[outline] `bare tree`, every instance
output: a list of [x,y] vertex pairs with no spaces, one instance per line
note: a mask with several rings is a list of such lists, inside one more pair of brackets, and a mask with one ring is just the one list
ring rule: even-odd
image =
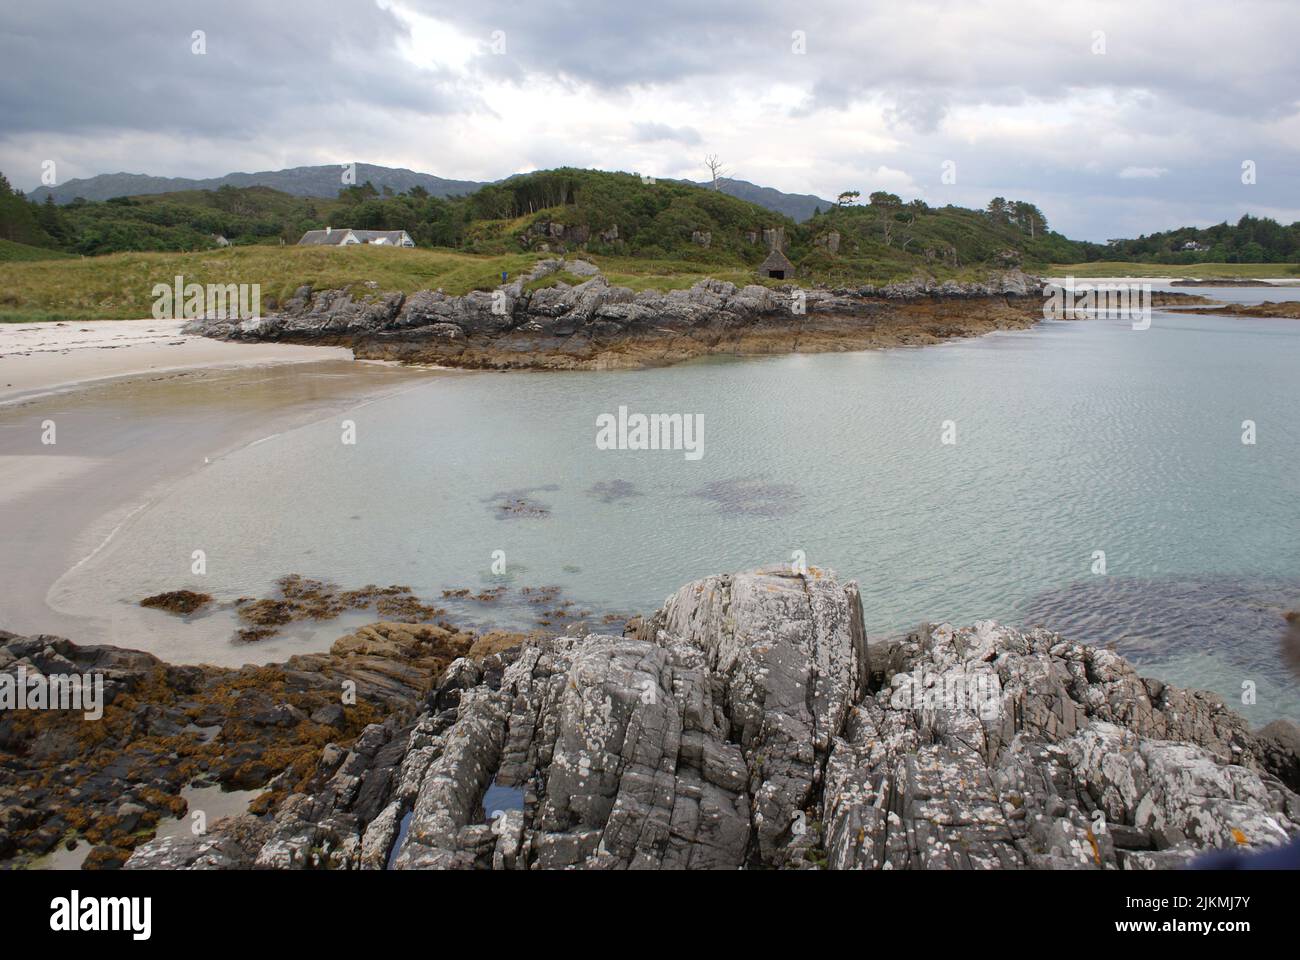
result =
[[720,181],[728,177],[730,171],[727,170],[720,159],[716,154],[710,154],[705,159],[705,164],[710,172],[711,180],[714,191],[720,190]]

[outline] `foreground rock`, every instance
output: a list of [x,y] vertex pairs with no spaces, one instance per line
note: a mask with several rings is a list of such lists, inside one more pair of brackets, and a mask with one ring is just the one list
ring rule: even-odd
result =
[[413,724],[372,723],[347,750],[326,746],[315,772],[269,816],[229,819],[203,837],[148,842],[134,852],[127,867],[487,869],[588,868],[1154,868],[1179,866],[1211,847],[1257,849],[1279,845],[1300,832],[1294,725],[1275,725],[1259,737],[1215,695],[1176,689],[1140,676],[1120,657],[1040,630],[1023,632],[985,622],[969,628],[925,627],[902,643],[868,644],[856,584],[838,582],[830,572],[769,568],[690,583],[625,635],[551,638],[452,662]]
[[[757,354],[858,350],[870,347],[933,343],[945,339],[1027,327],[1042,318],[1041,281],[1012,269],[981,283],[938,283],[928,279],[849,290],[781,288],[705,280],[686,290],[636,292],[613,285],[584,261],[545,260],[530,273],[496,289],[457,296],[426,290],[411,294],[301,288],[276,313],[254,320],[197,319],[187,325],[184,332],[231,340],[282,341],[350,346],[357,357],[475,368],[611,369],[663,365],[707,354]],[[535,282],[576,271],[591,277],[579,283],[535,287]]]
[[230,669],[169,665],[148,654],[106,646],[80,646],[54,636],[20,637],[0,631],[0,679],[87,676],[103,678],[102,717],[88,720],[84,710],[0,709],[0,860],[18,867],[72,839],[94,847],[86,865],[117,866],[165,820],[188,812],[179,792],[188,784],[217,785],[231,789],[266,789],[255,803],[259,812],[274,811],[287,796],[307,787],[321,763],[355,742],[372,743],[375,730],[404,731],[423,707],[423,699],[447,666],[458,657],[475,656],[486,641],[430,624],[379,623],[338,639],[330,653],[295,657],[283,664]]

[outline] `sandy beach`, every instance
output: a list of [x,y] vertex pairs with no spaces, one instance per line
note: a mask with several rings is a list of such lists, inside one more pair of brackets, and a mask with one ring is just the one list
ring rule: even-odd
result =
[[[105,626],[49,607],[46,594],[61,576],[100,548],[181,478],[245,446],[439,374],[353,361],[347,349],[267,344],[232,344],[178,335],[178,322],[147,321],[0,326],[0,583],[0,630],[59,634],[84,641],[104,634]],[[262,651],[247,656],[224,650],[209,659],[261,659]],[[55,426],[54,443],[47,442],[50,424]]]
[[180,334],[184,320],[147,320],[17,324],[0,324],[0,404],[80,387],[93,382],[189,370],[352,359],[350,349],[269,343],[237,344]]

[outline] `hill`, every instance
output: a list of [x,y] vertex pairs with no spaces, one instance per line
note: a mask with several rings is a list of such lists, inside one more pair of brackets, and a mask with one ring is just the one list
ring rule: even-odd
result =
[[[253,173],[235,173],[204,179],[158,177],[144,174],[117,173],[72,180],[54,187],[40,187],[27,194],[28,199],[43,203],[48,195],[59,205],[68,205],[78,198],[93,202],[128,196],[133,197],[205,190],[214,191],[223,187],[268,187],[294,196],[333,199],[345,185],[342,181],[343,165],[319,165]],[[486,186],[487,182],[449,179],[405,169],[357,163],[354,184],[369,182],[382,194],[386,189],[397,195],[418,187],[435,197],[464,196]],[[826,210],[832,203],[811,195],[788,194],[741,180],[725,179],[721,183],[719,191],[800,221],[808,219],[818,207]]]
[[794,231],[795,225],[790,218],[720,192],[677,181],[644,179],[634,174],[562,168],[509,178],[484,188],[465,200],[468,223],[463,244],[481,253],[521,249],[561,252],[578,249],[592,253],[657,259],[674,257],[705,263],[756,264],[767,252],[764,230]]
[[[529,261],[554,254],[595,259],[611,280],[638,289],[684,287],[705,276],[749,283],[773,244],[779,244],[795,266],[797,282],[843,289],[926,276],[940,281],[976,279],[1013,266],[1041,272],[1052,264],[1101,262],[1114,246],[1075,242],[1051,230],[1043,213],[1032,203],[995,198],[982,210],[930,205],[879,190],[862,203],[830,205],[803,222],[725,192],[683,181],[646,179],[634,174],[561,168],[511,177],[464,196],[437,197],[418,184],[398,194],[367,181],[341,189],[331,198],[300,196],[262,186],[188,190],[58,206],[50,198],[38,205],[9,190],[0,197],[0,237],[14,242],[4,255],[7,261],[39,259],[39,249],[89,256],[118,253],[185,253],[260,246],[255,279],[280,292],[301,282],[348,283],[370,280],[367,255],[344,250],[340,259],[316,262],[292,251],[303,232],[324,226],[406,230],[420,247],[445,257],[477,257],[476,282],[486,282]],[[1286,248],[1298,228],[1246,218],[1236,227],[1208,228],[1232,256],[1271,256]],[[20,314],[28,307],[49,313],[67,305],[83,311],[114,310],[115,296],[96,307],[96,289],[122,289],[122,285],[91,283],[82,297],[66,300],[40,280],[28,295],[6,301]],[[400,289],[439,282],[445,271],[427,264],[400,278]],[[1177,244],[1179,232],[1141,240],[1143,244]],[[382,262],[401,273],[419,258]],[[117,305],[128,313],[138,310],[138,295]],[[72,266],[49,264],[46,279]],[[104,269],[121,275],[124,261]]]
[[64,237],[66,250],[87,255],[132,251],[181,251],[217,248],[224,241],[240,243],[295,243],[306,230],[322,226],[342,204],[338,198],[331,200],[297,197],[265,187],[238,188],[227,186],[214,190],[191,190],[135,197],[118,197],[102,202],[76,202],[59,208],[48,201],[40,207],[55,230]]
[[0,262],[19,262],[66,259],[70,259],[72,255],[62,252],[42,247],[37,247],[8,240],[0,239]]
[[[827,210],[834,206],[834,202],[808,194],[790,194],[742,180],[723,178],[719,183],[718,191],[782,214],[797,222],[806,221],[818,212]],[[711,188],[713,184],[705,182],[693,182],[696,186]]]
[[[939,280],[979,278],[996,269],[1086,260],[1087,248],[1049,231],[1034,205],[995,203],[988,212],[907,202],[891,194],[875,193],[864,206],[834,206],[803,223],[728,194],[682,181],[648,180],[634,174],[563,168],[507,178],[464,197],[435,197],[419,186],[388,196],[369,182],[347,187],[332,199],[295,196],[265,187],[224,187],[69,204],[32,203],[10,194],[16,228],[37,232],[19,243],[86,255],[83,262],[13,265],[5,312],[8,319],[36,316],[140,316],[153,282],[181,273],[201,277],[262,284],[267,305],[304,283],[346,285],[371,280],[393,290],[465,286],[465,264],[471,264],[472,286],[489,285],[544,256],[574,255],[595,260],[611,281],[637,289],[676,289],[708,276],[748,284],[773,244],[779,244],[796,265],[798,282],[846,288],[928,276]],[[373,259],[370,250],[317,250],[295,246],[303,231],[329,226],[369,229],[405,229],[422,250],[393,252],[397,259]],[[193,256],[171,261],[166,254]]]
[[1097,255],[1089,259],[1173,265],[1188,265],[1206,263],[1294,263],[1300,255],[1300,222],[1285,226],[1272,219],[1243,215],[1235,225],[1224,223],[1205,228],[1185,227],[1130,239],[1111,240],[1105,246],[1093,244]]
[[[71,204],[78,197],[88,201],[99,201],[126,196],[138,196],[200,190],[216,190],[222,187],[266,187],[299,197],[335,198],[343,186],[344,165],[318,165],[252,173],[239,172],[206,179],[172,178],[126,173],[106,174],[84,179],[73,179],[54,187],[41,187],[28,193],[28,198],[42,203],[48,194],[59,205]],[[400,168],[392,168],[357,162],[354,183],[359,184],[368,181],[382,192],[385,188],[399,194],[418,186],[435,197],[467,195],[485,184],[476,181],[454,180]]]
[[918,199],[905,203],[896,195],[877,191],[865,205],[834,206],[808,220],[794,235],[789,255],[798,268],[800,277],[831,285],[852,285],[865,279],[892,280],[906,278],[918,270],[933,276],[960,277],[993,269],[1019,266],[1037,269],[1055,261],[1086,259],[1085,246],[1048,230],[1045,218],[1032,204],[1020,204],[1024,216],[1017,220],[1003,211],[1004,201],[992,203],[989,210],[974,210],[953,206],[931,207]]

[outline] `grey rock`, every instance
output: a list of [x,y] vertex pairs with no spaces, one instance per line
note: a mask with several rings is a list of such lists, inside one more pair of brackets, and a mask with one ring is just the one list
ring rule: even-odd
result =
[[1300,725],[1289,719],[1279,719],[1270,723],[1258,731],[1257,737],[1264,755],[1263,760],[1265,766],[1293,791],[1300,791]]
[[[886,303],[927,299],[1029,298],[1041,295],[1042,281],[1012,268],[984,282],[937,284],[928,278],[840,292],[818,288],[800,290],[803,313],[794,312],[795,287],[779,292],[755,284],[739,288],[727,281],[703,280],[687,290],[637,292],[609,284],[590,261],[556,259],[540,260],[528,273],[490,291],[476,290],[459,297],[426,289],[412,294],[300,289],[278,309],[253,321],[203,317],[186,324],[184,332],[229,340],[284,340],[349,344],[361,355],[419,359],[429,354],[453,362],[470,348],[502,350],[533,358],[557,355],[583,357],[597,347],[626,337],[653,343],[685,336],[708,342],[763,324],[786,329],[797,315],[801,324],[818,317],[840,321],[874,317]],[[588,279],[576,285],[561,283],[529,292],[526,284],[561,271]],[[707,234],[698,234],[697,241],[707,246]]]
[[[138,849],[126,866],[333,868],[396,869],[807,869],[1155,869],[1176,867],[1213,848],[1265,849],[1300,834],[1300,799],[1276,774],[1297,760],[1290,726],[1254,734],[1217,696],[1147,681],[1119,656],[1040,630],[1021,631],[986,621],[970,627],[926,626],[904,639],[867,643],[857,584],[840,582],[830,570],[771,567],[688,583],[651,616],[631,622],[626,636],[543,637],[478,663],[459,659],[448,668],[413,726],[371,725],[340,760],[338,746],[306,791],[287,797],[273,819],[249,830],[245,817],[223,822],[203,841],[155,841]],[[490,786],[517,791],[522,808],[487,812],[484,794]]]

